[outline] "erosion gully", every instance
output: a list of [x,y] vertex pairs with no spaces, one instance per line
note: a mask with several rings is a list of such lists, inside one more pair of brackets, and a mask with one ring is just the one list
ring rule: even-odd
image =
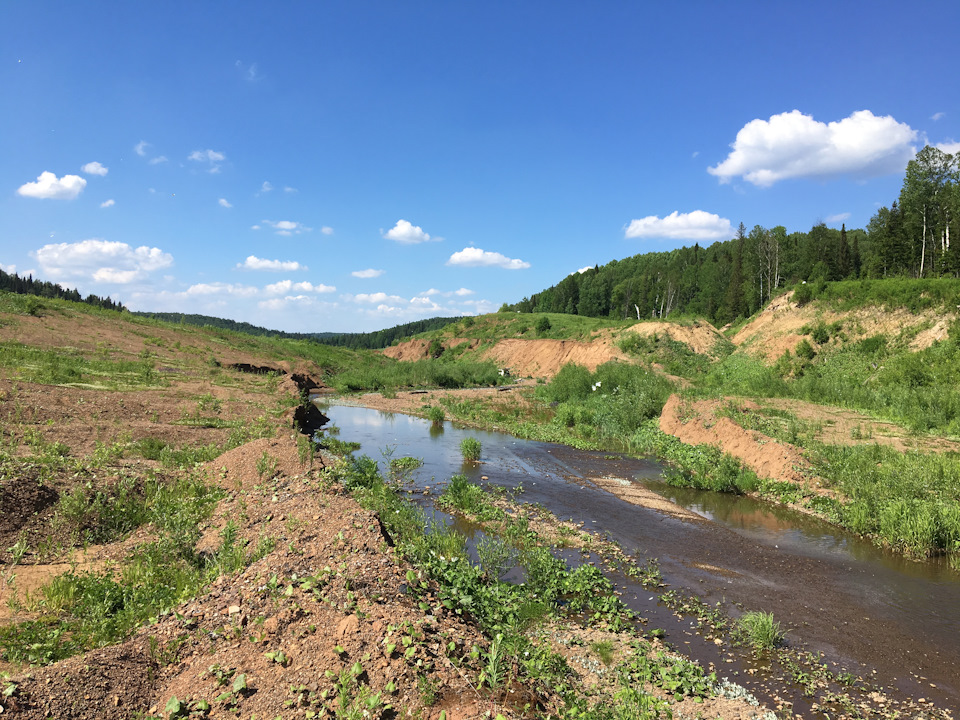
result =
[[[341,430],[343,438],[359,442],[363,453],[383,463],[385,456],[422,458],[423,465],[413,479],[417,492],[436,490],[459,472],[482,484],[512,489],[522,486],[521,502],[538,503],[562,519],[572,519],[620,544],[626,552],[658,560],[665,583],[672,589],[685,589],[735,615],[741,609],[771,611],[784,626],[789,644],[822,654],[831,665],[870,679],[895,697],[920,699],[943,708],[960,708],[960,576],[941,562],[914,562],[885,551],[840,529],[797,512],[744,497],[669,487],[661,481],[662,466],[652,461],[517,439],[505,434],[458,427],[448,421],[439,428],[420,418],[345,405],[323,405],[322,409]],[[798,713],[808,703],[798,687],[795,695],[771,697],[763,682],[764,672],[748,653],[724,650],[697,634],[695,621],[681,619],[659,602],[657,595],[619,576],[623,599],[653,627],[666,630],[666,640],[688,655],[747,688],[770,707],[787,700]],[[614,477],[625,483],[639,483],[697,514],[702,520],[682,520],[649,508],[630,504],[595,486],[590,478]],[[463,463],[459,443],[468,436],[482,441],[482,463]]]

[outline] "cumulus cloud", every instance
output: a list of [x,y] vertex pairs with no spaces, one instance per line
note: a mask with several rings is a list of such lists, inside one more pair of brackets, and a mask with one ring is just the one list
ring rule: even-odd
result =
[[91,175],[104,176],[108,174],[108,168],[103,166],[100,162],[93,161],[82,166],[81,170],[86,174]]
[[940,150],[945,153],[953,155],[960,153],[960,142],[946,141],[948,142],[939,143],[935,146]]
[[404,219],[400,219],[393,228],[385,232],[381,228],[381,233],[384,238],[404,244],[415,244],[432,241],[440,241],[443,239],[439,237],[433,238],[420,227],[413,225]]
[[349,301],[366,304],[384,303],[388,301],[394,303],[406,303],[405,299],[399,296],[393,295],[388,295],[382,292],[375,293],[362,293],[354,295],[344,295],[343,299]]
[[232,205],[228,200],[224,198],[220,198],[217,203],[222,207],[226,208],[230,208],[234,207]]
[[245,285],[216,282],[214,283],[201,283],[190,286],[184,294],[188,296],[200,296],[223,295],[242,297],[252,297],[259,294],[258,288]]
[[28,182],[18,188],[17,193],[22,196],[43,199],[74,199],[81,193],[88,181],[76,175],[66,175],[58,179],[54,173],[44,170],[35,182]]
[[442,291],[436,288],[432,288],[420,294],[420,295],[426,297],[437,295],[447,298],[454,297],[454,296],[461,297],[469,296],[475,294],[475,291],[465,288],[460,288],[454,291]]
[[250,254],[243,263],[238,263],[236,267],[240,269],[252,270],[281,271],[290,271],[307,270],[308,268],[295,261],[286,261],[262,259]]
[[380,277],[386,272],[381,269],[375,269],[371,268],[369,269],[354,271],[351,273],[353,277],[364,279],[370,279]]
[[[311,231],[311,228],[305,226],[299,222],[283,220],[279,221],[263,220],[262,224],[274,229],[277,234],[287,236]],[[255,224],[252,229],[258,230],[261,227]]]
[[829,224],[833,224],[843,222],[850,218],[851,214],[852,213],[846,212],[828,216],[824,221]]
[[[574,271],[570,273],[570,275],[577,274],[582,274],[590,270],[594,269],[594,266],[586,266]],[[635,222],[639,222],[637,221],[632,221]]]
[[738,133],[731,152],[725,160],[707,171],[725,183],[738,176],[757,186],[767,187],[781,180],[792,178],[826,178],[847,175],[859,177],[868,177],[901,172],[916,152],[917,131],[889,116],[876,117],[868,110],[858,111],[839,121],[824,123],[796,110],[772,116],[769,120],[755,119],[746,124]]
[[[649,216],[639,219],[633,219],[625,229],[625,238],[658,238],[701,241],[724,240],[731,238],[734,234],[730,221],[717,215],[699,210],[688,213],[681,213],[675,211],[665,217]],[[583,272],[591,268],[588,267],[577,272]]]
[[292,292],[323,293],[331,293],[336,291],[336,287],[322,284],[313,284],[307,281],[301,282],[294,282],[290,280],[285,280],[265,286],[264,293],[271,295],[275,295],[288,294]]
[[331,235],[334,233],[334,229],[331,227],[327,226],[323,226],[321,229],[321,233],[325,235]]
[[264,181],[261,186],[260,192],[267,193],[272,192],[273,188],[272,184],[268,181]]
[[84,278],[106,283],[128,284],[144,278],[149,273],[173,265],[173,257],[157,248],[143,246],[136,248],[122,242],[113,242],[94,238],[75,243],[48,244],[31,253],[46,273],[55,278]]
[[499,267],[510,270],[525,269],[530,267],[530,263],[517,259],[511,259],[498,252],[485,251],[479,248],[468,247],[451,255],[446,264],[450,266],[477,267]]
[[6,265],[0,262],[0,270],[12,274],[16,272],[16,265],[14,264]]
[[115,205],[115,200],[111,198],[101,203],[100,206],[102,208],[107,208],[111,207]]
[[208,172],[216,174],[220,172],[221,164],[225,159],[225,154],[211,149],[205,150],[195,150],[188,156],[188,160],[208,165]]
[[134,146],[134,150],[137,155],[143,157],[147,156],[147,149],[151,144],[145,141],[141,140],[138,144]]

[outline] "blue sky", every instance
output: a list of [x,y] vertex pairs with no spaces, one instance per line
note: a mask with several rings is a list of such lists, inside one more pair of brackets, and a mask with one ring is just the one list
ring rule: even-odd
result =
[[906,163],[926,142],[960,152],[960,98],[955,81],[960,62],[960,2],[816,2],[243,2],[7,2],[0,4],[0,267],[120,300],[131,309],[204,313],[289,331],[369,331],[425,317],[484,313],[554,284],[576,270],[641,253],[730,238],[739,223],[806,231],[817,221],[863,228],[877,208],[896,200]]

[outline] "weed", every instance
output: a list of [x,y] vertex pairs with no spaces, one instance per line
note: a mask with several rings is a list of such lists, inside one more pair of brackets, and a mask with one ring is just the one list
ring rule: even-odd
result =
[[465,437],[460,444],[460,449],[464,460],[470,462],[479,462],[481,455],[481,445],[480,441],[472,437]]
[[737,621],[737,628],[744,641],[752,647],[758,653],[773,649],[783,642],[783,635],[779,623],[774,620],[772,613],[766,613],[759,611],[751,611],[743,614]]

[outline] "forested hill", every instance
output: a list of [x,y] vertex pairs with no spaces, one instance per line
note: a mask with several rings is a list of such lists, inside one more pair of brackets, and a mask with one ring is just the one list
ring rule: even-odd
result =
[[84,297],[75,289],[69,289],[48,281],[35,280],[30,274],[23,278],[15,272],[8,273],[0,269],[0,290],[25,295],[33,295],[42,297],[63,299],[77,302],[81,302],[111,310],[121,311],[125,309],[123,305],[107,297],[102,298],[96,295],[90,294]]
[[747,229],[741,222],[736,238],[701,248],[698,244],[667,252],[641,254],[566,277],[557,284],[511,305],[505,304],[500,311],[569,313],[594,317],[664,317],[672,313],[704,316],[719,326],[754,313],[779,289],[799,283],[863,278],[960,276],[960,155],[950,155],[928,145],[908,165],[898,200],[874,214],[866,230],[831,229],[819,222],[808,232],[788,232],[783,226]]
[[219,328],[252,335],[310,340],[324,344],[354,348],[377,349],[390,346],[394,341],[403,339],[422,332],[439,329],[461,319],[461,317],[440,317],[416,321],[369,333],[332,333],[328,332],[310,333],[291,333],[269,329],[243,322],[203,315],[165,312],[137,312],[133,314],[154,318],[168,322]]

